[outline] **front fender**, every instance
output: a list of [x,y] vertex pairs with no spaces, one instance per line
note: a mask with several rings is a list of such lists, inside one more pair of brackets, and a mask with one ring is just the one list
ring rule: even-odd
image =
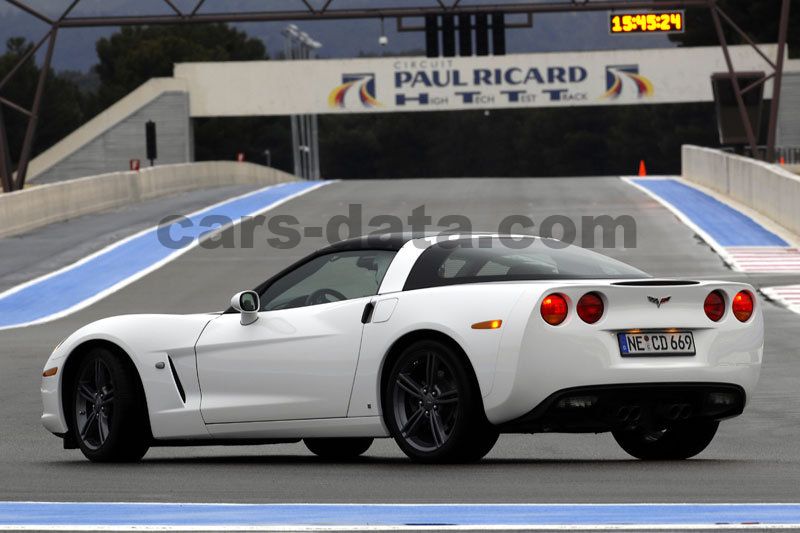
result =
[[[152,432],[155,438],[209,438],[200,413],[200,392],[197,377],[194,347],[204,327],[218,315],[203,314],[199,315],[126,315],[103,319],[84,326],[59,344],[48,359],[44,369],[59,368],[55,375],[42,378],[43,424],[49,431],[58,434],[66,433],[68,429],[63,397],[65,371],[84,348],[97,341],[113,344],[127,355],[136,369],[144,390]],[[171,370],[173,366],[185,393],[186,401],[182,399]],[[165,362],[163,370],[156,368],[156,363]]]

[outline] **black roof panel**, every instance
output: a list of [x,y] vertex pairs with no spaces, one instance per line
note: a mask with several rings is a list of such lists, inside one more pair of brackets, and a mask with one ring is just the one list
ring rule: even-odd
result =
[[344,251],[350,251],[370,249],[394,251],[400,250],[407,242],[416,238],[422,238],[430,235],[419,233],[405,232],[403,233],[392,233],[367,235],[348,239],[337,242],[319,250],[314,255],[318,255],[331,252]]

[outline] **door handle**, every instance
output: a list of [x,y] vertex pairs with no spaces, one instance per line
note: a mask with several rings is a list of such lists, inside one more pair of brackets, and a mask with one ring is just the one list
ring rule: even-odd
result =
[[374,302],[370,302],[366,304],[366,305],[363,311],[361,319],[362,324],[366,324],[366,323],[370,322],[375,306]]

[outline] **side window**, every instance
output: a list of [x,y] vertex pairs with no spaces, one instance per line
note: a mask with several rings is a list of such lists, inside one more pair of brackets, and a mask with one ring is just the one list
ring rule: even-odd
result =
[[476,275],[479,276],[502,276],[507,274],[509,270],[509,266],[501,264],[497,262],[489,260],[479,270]]
[[313,259],[287,274],[269,286],[261,296],[261,311],[295,308],[369,296],[377,294],[381,282],[396,252],[377,250],[360,250],[327,254]]
[[474,257],[470,258],[453,252],[442,263],[438,270],[438,277],[446,279],[481,276],[499,276],[506,275],[509,270],[509,266],[481,257]]

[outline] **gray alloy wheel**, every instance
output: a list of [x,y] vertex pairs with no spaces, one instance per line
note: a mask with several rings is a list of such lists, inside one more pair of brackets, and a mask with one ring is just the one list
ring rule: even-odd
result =
[[128,462],[140,460],[147,451],[152,438],[150,431],[145,400],[136,373],[136,368],[124,354],[117,353],[103,347],[92,349],[82,357],[75,370],[71,371],[66,383],[70,396],[66,405],[71,405],[69,426],[72,436],[83,454],[92,462]]
[[79,436],[84,445],[91,450],[97,450],[104,444],[109,434],[114,414],[114,386],[110,371],[106,365],[100,358],[96,358],[91,365],[84,366],[78,378],[78,385],[75,397],[75,419]]
[[498,438],[498,430],[487,421],[478,385],[469,365],[455,347],[432,339],[424,339],[411,344],[395,359],[387,376],[383,396],[384,416],[388,429],[398,445],[409,458],[418,462],[433,463],[470,462],[479,460],[491,450]]
[[392,385],[393,408],[400,434],[409,445],[422,452],[431,452],[443,446],[451,436],[459,414],[459,392],[453,371],[436,351],[428,350],[411,359],[397,375]]

